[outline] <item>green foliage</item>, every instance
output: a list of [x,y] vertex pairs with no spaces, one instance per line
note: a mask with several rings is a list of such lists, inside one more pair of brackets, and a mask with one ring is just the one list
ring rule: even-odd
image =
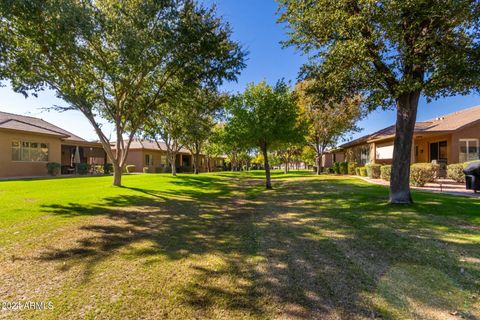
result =
[[338,162],[334,162],[332,167],[333,173],[338,174],[340,174],[340,163]]
[[390,181],[391,173],[391,165],[382,165],[380,169],[381,173],[380,174],[381,179],[388,181]]
[[[116,168],[124,166],[130,141],[158,105],[164,102],[171,94],[187,87],[215,88],[225,80],[235,80],[244,65],[245,54],[239,44],[230,40],[231,28],[216,16],[215,9],[207,8],[194,1],[123,1],[119,0],[101,1],[57,1],[53,0],[37,1],[18,0],[0,4],[0,34],[9,34],[16,46],[8,47],[2,65],[15,90],[23,93],[34,92],[47,88],[53,89],[67,103],[55,108],[63,110],[77,110],[83,113],[93,126],[108,156]],[[102,118],[114,124],[117,153],[113,152],[109,140],[102,131],[98,118]],[[120,171],[115,176],[115,184],[120,184]],[[126,134],[127,142],[122,141]]]
[[348,174],[348,162],[340,162],[339,165],[339,173],[342,174]]
[[418,187],[423,187],[426,183],[434,181],[438,175],[439,165],[430,163],[416,163],[411,165],[410,170],[410,185]]
[[359,175],[363,177],[367,177],[367,168],[365,167],[360,167],[359,170]]
[[126,173],[133,173],[135,171],[136,167],[135,165],[126,165],[125,168]]
[[77,174],[84,175],[88,174],[90,170],[91,166],[89,164],[85,163],[77,163],[76,166]]
[[46,164],[47,168],[47,171],[49,175],[53,176],[57,176],[60,174],[61,168],[61,164],[59,163],[54,162],[50,162]]
[[356,173],[357,163],[355,162],[348,162],[348,174],[351,175],[355,175]]
[[103,166],[103,170],[104,174],[108,175],[113,172],[113,165],[110,163],[105,163]]
[[376,179],[380,178],[381,172],[381,165],[379,164],[372,163],[370,164],[366,164],[366,166],[365,167],[367,171],[367,175],[369,178]]
[[447,177],[457,182],[461,182],[464,183],[465,181],[465,176],[463,172],[463,170],[465,166],[461,163],[456,163],[458,164],[453,164],[447,165]]

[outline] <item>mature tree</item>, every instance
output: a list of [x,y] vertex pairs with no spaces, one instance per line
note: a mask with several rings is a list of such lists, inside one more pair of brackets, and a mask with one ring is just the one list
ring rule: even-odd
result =
[[151,139],[155,142],[160,150],[162,150],[162,146],[160,142],[164,142],[167,160],[170,166],[172,175],[176,177],[176,158],[183,146],[182,142],[186,133],[186,126],[187,120],[190,116],[190,109],[183,103],[185,91],[178,91],[177,94],[170,95],[168,101],[167,101],[155,107],[153,113],[144,123],[141,130],[146,138]]
[[[16,46],[7,53],[7,73],[15,90],[25,93],[46,88],[53,89],[69,106],[56,109],[67,110],[77,110],[83,113],[95,130],[114,168],[114,185],[121,185],[121,174],[132,139],[154,108],[165,101],[165,89],[173,79],[185,83],[200,83],[205,86],[215,86],[225,79],[234,79],[243,65],[244,54],[239,45],[230,40],[231,29],[215,16],[214,10],[198,6],[191,0],[142,1],[31,0],[2,0],[0,32],[14,35]],[[116,142],[113,148],[97,119],[104,118],[114,124]]]
[[249,148],[248,144],[243,138],[246,133],[246,128],[241,127],[234,125],[236,124],[230,123],[227,118],[227,121],[219,127],[218,133],[220,144],[221,142],[223,152],[227,155],[227,159],[230,164],[231,171],[239,171],[241,168],[239,161],[239,155],[244,152],[248,152]]
[[222,139],[223,127],[221,124],[216,124],[213,128],[207,140],[204,145],[204,151],[207,163],[207,169],[209,173],[216,167],[216,163],[211,161],[213,160],[224,155],[225,155],[224,147]]
[[192,93],[186,102],[189,106],[190,113],[185,122],[185,133],[182,139],[183,144],[191,153],[193,157],[194,174],[198,174],[200,170],[200,155],[206,142],[210,136],[215,125],[214,119],[216,114],[221,108],[225,98],[216,91],[199,89]]
[[298,112],[292,92],[284,82],[280,81],[273,87],[269,85],[264,81],[257,84],[248,84],[244,93],[234,96],[231,100],[228,107],[230,115],[229,126],[241,129],[240,137],[248,146],[259,148],[263,155],[266,174],[266,188],[271,190],[270,168],[268,154],[269,150],[273,150],[280,144],[297,140],[299,133]]
[[[298,143],[287,143],[282,145],[277,149],[275,153],[284,165],[284,172],[285,174],[289,172],[290,170],[290,165],[292,161],[296,160],[301,153],[302,147],[302,145]],[[298,136],[301,137],[301,135]]]
[[316,153],[315,161],[317,174],[322,173],[322,157],[327,148],[334,147],[346,133],[360,131],[356,124],[362,115],[361,104],[361,99],[359,95],[342,96],[344,95],[335,97],[335,93],[331,93],[328,98],[322,88],[324,84],[311,80],[298,83],[295,88],[298,106],[302,115],[306,122],[308,127],[307,133],[305,138],[307,143]]
[[480,72],[479,55],[479,32],[480,2],[469,0],[410,1],[400,0],[368,1],[364,0],[277,0],[280,5],[280,21],[287,23],[290,29],[288,45],[293,45],[312,55],[312,61],[318,60],[321,64],[312,63],[307,70],[311,76],[320,75],[321,80],[333,87],[346,83],[353,88],[365,94],[365,104],[372,108],[380,106],[384,108],[396,107],[397,116],[390,190],[390,203],[412,203],[409,186],[409,170],[413,135],[419,98],[423,93],[428,99],[458,94],[466,94],[473,89],[478,90]]

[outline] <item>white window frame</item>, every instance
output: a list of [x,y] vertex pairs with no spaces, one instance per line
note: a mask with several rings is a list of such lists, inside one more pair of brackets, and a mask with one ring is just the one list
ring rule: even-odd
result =
[[[474,141],[476,145],[477,153],[477,159],[474,160],[478,160],[480,156],[480,152],[479,139],[475,138],[466,138],[464,139],[459,139],[459,143],[464,142],[466,143],[466,150],[467,152],[464,160],[467,161],[471,161],[468,156],[469,154],[470,143]],[[459,159],[460,161],[460,156],[462,153],[460,148],[462,147],[460,145],[459,147]]]

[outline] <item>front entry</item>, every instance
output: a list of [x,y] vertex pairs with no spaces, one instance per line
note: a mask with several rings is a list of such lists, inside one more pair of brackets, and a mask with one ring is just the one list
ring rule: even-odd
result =
[[431,163],[434,159],[438,162],[442,162],[447,163],[448,161],[447,157],[448,152],[447,141],[442,141],[438,142],[430,143],[430,161]]

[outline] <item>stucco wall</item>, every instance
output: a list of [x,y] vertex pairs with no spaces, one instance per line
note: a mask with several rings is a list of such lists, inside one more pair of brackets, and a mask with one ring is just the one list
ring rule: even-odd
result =
[[467,127],[452,134],[451,146],[452,154],[452,159],[451,163],[458,163],[459,159],[459,154],[460,150],[459,139],[479,139],[480,141],[480,122],[477,123],[477,124]]
[[[1,130],[0,133],[0,177],[32,176],[40,176],[48,174],[46,166],[47,162],[61,162],[61,140],[58,138],[48,136],[6,131]],[[46,162],[18,161],[12,161],[12,141],[36,142],[39,143],[47,143],[49,147],[48,161]]]

